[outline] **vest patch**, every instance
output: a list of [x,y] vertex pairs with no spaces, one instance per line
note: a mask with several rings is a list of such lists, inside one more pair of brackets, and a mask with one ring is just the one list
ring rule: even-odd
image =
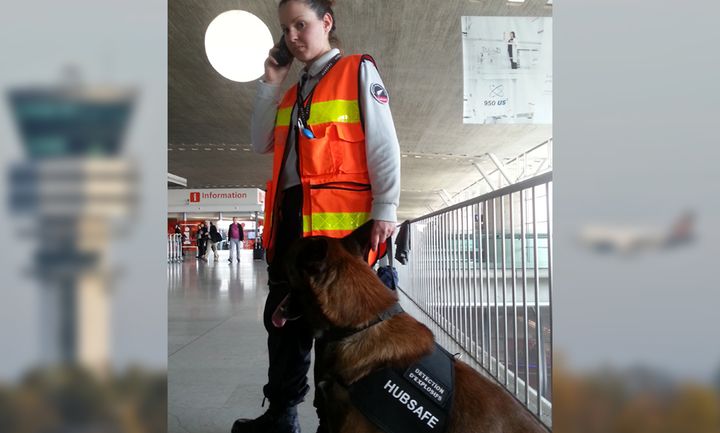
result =
[[370,87],[370,91],[374,99],[378,101],[379,103],[384,104],[388,103],[389,99],[388,94],[386,90],[382,85],[376,83],[372,83]]
[[349,387],[351,401],[369,420],[386,433],[444,432],[452,403],[454,376],[453,357],[437,344],[435,350],[420,361],[412,365],[404,372],[389,368],[374,372]]

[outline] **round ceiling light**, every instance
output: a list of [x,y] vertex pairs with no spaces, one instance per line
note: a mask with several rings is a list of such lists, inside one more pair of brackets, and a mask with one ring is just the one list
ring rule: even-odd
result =
[[208,59],[215,70],[224,77],[233,81],[242,82],[253,81],[264,74],[264,62],[274,43],[268,27],[256,16],[248,12],[240,10],[231,10],[218,15],[209,25],[205,34],[205,48]]

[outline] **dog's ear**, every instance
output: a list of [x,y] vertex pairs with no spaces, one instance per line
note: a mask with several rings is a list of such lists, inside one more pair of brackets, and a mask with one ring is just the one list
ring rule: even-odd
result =
[[363,258],[367,257],[370,247],[370,238],[374,221],[371,219],[342,239],[342,244],[344,248],[352,254]]
[[308,275],[316,275],[325,271],[327,260],[328,246],[327,239],[319,238],[308,238],[304,240],[305,243],[298,253],[296,263],[299,269],[300,269]]

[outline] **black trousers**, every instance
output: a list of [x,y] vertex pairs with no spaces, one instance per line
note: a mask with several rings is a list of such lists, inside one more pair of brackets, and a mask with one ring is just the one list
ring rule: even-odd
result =
[[[283,191],[276,221],[273,261],[268,267],[269,281],[269,292],[264,311],[264,325],[268,333],[268,349],[269,357],[268,380],[262,391],[272,405],[285,406],[293,406],[303,401],[309,389],[307,375],[311,362],[311,352],[313,345],[312,331],[304,318],[289,321],[281,328],[277,328],[271,323],[272,314],[290,290],[284,266],[286,253],[290,244],[302,235],[302,197],[301,186],[296,186]],[[319,415],[322,419],[321,399],[316,398],[314,403]],[[315,378],[321,377],[318,371],[318,364],[316,361]]]
[[198,242],[198,256],[200,257],[204,256],[207,249],[207,241],[204,239],[199,239]]

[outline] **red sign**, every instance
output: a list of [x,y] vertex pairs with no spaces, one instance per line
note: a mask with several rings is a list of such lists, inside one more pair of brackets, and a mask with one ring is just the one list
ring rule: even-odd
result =
[[200,192],[190,192],[190,202],[200,202]]

